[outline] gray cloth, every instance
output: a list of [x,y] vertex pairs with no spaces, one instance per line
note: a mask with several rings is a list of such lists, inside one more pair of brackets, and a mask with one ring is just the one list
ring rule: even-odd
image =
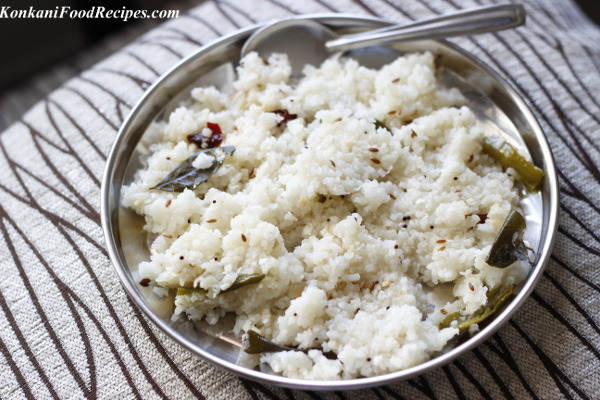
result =
[[446,366],[416,378],[381,387],[356,391],[313,393],[278,388],[243,380],[194,356],[157,329],[128,299],[108,259],[99,216],[100,181],[108,152],[123,119],[151,82],[181,59],[213,39],[253,23],[300,13],[335,12],[377,16],[400,22],[428,17],[447,11],[496,2],[488,0],[465,1],[447,0],[257,0],[251,2],[207,1],[177,19],[166,22],[69,81],[33,107],[21,120],[0,134],[0,266],[5,278],[0,284],[0,398],[36,398],[177,398],[345,398],[349,399],[386,398],[514,398],[519,399],[600,398],[600,267],[600,172],[600,127],[598,95],[600,91],[600,31],[582,16],[571,0],[526,0],[528,24],[516,30],[451,40],[492,66],[513,85],[532,110],[547,135],[557,162],[561,192],[560,225],[552,257],[538,286],[516,315],[485,343]]

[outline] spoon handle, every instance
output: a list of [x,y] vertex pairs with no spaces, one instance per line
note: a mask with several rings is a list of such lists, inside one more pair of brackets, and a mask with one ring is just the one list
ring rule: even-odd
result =
[[437,39],[496,31],[520,26],[525,22],[526,14],[524,7],[520,4],[511,4],[507,5],[485,6],[431,18],[410,24],[395,25],[381,29],[342,36],[336,39],[326,42],[325,46],[330,51],[344,51],[356,48],[396,41],[427,39]]

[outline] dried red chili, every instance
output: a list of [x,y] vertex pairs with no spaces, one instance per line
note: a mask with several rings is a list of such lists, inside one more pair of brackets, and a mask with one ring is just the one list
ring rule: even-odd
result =
[[193,143],[202,149],[219,147],[222,142],[223,138],[223,134],[221,129],[219,125],[215,123],[207,122],[206,127],[211,130],[212,134],[208,137],[203,134],[202,131],[194,134],[188,135],[187,139],[189,143]]
[[288,122],[286,121],[292,120],[297,118],[297,114],[290,114],[288,110],[286,109],[278,109],[276,110],[270,111],[281,116],[283,119],[277,123],[277,126],[280,127],[284,124]]
[[481,224],[485,223],[488,217],[488,214],[476,214],[479,218],[479,224]]

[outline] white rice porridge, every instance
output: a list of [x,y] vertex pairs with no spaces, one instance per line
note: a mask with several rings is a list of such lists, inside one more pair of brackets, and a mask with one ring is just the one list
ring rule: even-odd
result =
[[[191,103],[176,109],[159,129],[160,141],[151,146],[146,168],[138,173],[135,182],[124,189],[123,204],[145,217],[145,229],[154,236],[151,259],[138,265],[141,282],[161,295],[179,287],[173,317],[215,323],[227,314],[235,313],[234,334],[242,339],[251,330],[273,342],[296,349],[258,354],[241,354],[240,361],[252,367],[265,363],[276,374],[303,379],[349,379],[383,374],[411,367],[431,358],[460,333],[456,322],[439,325],[450,314],[472,315],[487,306],[489,291],[524,281],[530,266],[521,260],[504,269],[490,266],[484,262],[503,222],[520,200],[513,170],[505,171],[481,149],[482,132],[458,91],[441,89],[436,82],[433,54],[408,54],[377,70],[367,68],[350,59],[329,59],[319,67],[306,66],[302,80],[291,82],[291,68],[285,55],[274,55],[265,61],[253,53],[242,60],[231,94],[210,87],[193,89]],[[209,143],[221,130],[223,139],[219,147],[234,146],[233,154],[200,153],[193,162],[195,169],[208,168],[217,157],[221,167],[195,189],[179,192],[151,189],[181,163],[200,150],[198,143]],[[187,137],[194,134],[205,136],[193,144]],[[236,289],[239,279],[254,277]]]

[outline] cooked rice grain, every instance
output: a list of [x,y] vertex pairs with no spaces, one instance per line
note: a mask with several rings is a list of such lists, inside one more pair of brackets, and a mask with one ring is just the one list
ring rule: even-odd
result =
[[[123,203],[145,217],[145,230],[157,236],[152,245],[155,255],[139,266],[140,277],[161,288],[200,288],[177,296],[174,317],[208,321],[212,325],[228,313],[236,313],[234,333],[240,337],[251,329],[278,343],[306,350],[262,354],[261,359],[276,373],[295,378],[318,379],[346,379],[383,374],[420,364],[439,352],[459,332],[454,326],[439,330],[438,323],[456,310],[471,314],[487,303],[486,291],[523,280],[529,270],[525,262],[503,269],[490,267],[484,261],[507,213],[520,202],[512,178],[480,151],[482,132],[457,90],[441,89],[436,81],[433,54],[408,54],[377,70],[365,68],[352,59],[329,59],[319,67],[306,66],[303,78],[294,84],[290,79],[291,68],[285,55],[272,55],[266,63],[254,53],[241,61],[233,95],[213,88],[194,88],[191,103],[176,109],[159,129],[161,140],[151,146],[147,166],[124,191]],[[224,135],[223,145],[234,145],[237,151],[198,189],[174,193],[149,189],[199,148],[186,140],[189,134],[211,135],[206,123],[218,124]],[[261,282],[223,293],[241,275],[265,274]],[[334,361],[323,356],[329,351],[338,355]],[[257,357],[244,357],[257,363]]]

